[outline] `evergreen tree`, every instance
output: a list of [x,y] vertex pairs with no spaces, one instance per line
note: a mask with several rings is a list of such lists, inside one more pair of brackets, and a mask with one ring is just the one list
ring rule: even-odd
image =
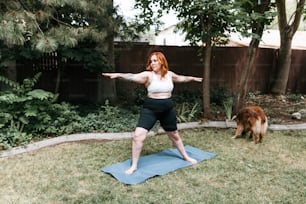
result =
[[[68,58],[82,63],[85,68],[92,69],[99,73],[104,69],[113,68],[113,38],[121,33],[125,30],[128,36],[135,36],[133,28],[128,25],[121,16],[117,15],[116,8],[113,8],[113,0],[9,0],[0,0],[0,74],[6,73],[6,69],[14,70],[14,61],[19,57],[31,59],[36,59],[42,56],[43,53],[57,52],[61,62],[65,62]],[[59,85],[59,78],[55,90],[57,93]],[[14,79],[13,76],[8,78]]]
[[82,0],[38,0],[34,1],[30,0],[0,0],[0,39],[3,46],[11,47],[18,46],[26,46],[41,52],[52,52],[62,47],[75,47],[81,41],[87,38],[95,42],[103,42],[106,38],[109,32],[113,32],[112,4],[110,0],[92,0],[88,1]]

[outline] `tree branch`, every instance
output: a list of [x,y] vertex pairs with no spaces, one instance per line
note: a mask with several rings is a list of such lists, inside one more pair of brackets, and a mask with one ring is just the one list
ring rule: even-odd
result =
[[[30,12],[30,11],[22,0],[18,0],[18,1],[25,11]],[[36,22],[36,18],[34,19],[33,20],[36,26],[43,36],[44,36],[44,33],[40,27],[37,21]]]
[[66,26],[73,27],[73,26],[56,18],[52,15],[50,17],[54,20],[60,24],[62,24]]
[[276,1],[277,9],[279,14],[278,15],[278,19],[279,29],[281,30],[285,29],[285,28],[287,25],[287,17],[286,10],[285,1]]
[[299,24],[300,24],[301,16],[303,12],[304,4],[305,6],[305,0],[300,0],[297,4],[295,13],[295,17],[293,22],[291,26],[292,26],[292,32],[295,33],[298,28]]

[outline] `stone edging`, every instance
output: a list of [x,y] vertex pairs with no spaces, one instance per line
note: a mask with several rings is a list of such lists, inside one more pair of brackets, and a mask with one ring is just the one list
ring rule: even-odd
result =
[[[9,157],[20,154],[25,153],[43,148],[68,142],[84,141],[89,140],[118,140],[123,139],[132,138],[134,132],[125,132],[123,133],[84,133],[68,135],[65,135],[37,142],[28,144],[24,146],[14,148],[0,152],[0,158]],[[197,128],[236,128],[236,123],[232,121],[209,121],[201,123],[196,122],[184,123],[178,123],[178,130]],[[281,125],[273,124],[269,125],[268,129],[277,131],[286,130],[306,130],[306,123],[303,124],[285,125]],[[156,133],[152,131],[149,132],[149,137],[157,134],[163,133],[163,130],[159,129]]]

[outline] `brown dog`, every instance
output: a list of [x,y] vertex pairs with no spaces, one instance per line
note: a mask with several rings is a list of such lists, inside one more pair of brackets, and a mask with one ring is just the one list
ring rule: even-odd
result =
[[257,144],[258,142],[262,142],[268,126],[268,120],[263,110],[263,109],[258,106],[248,106],[239,110],[235,118],[233,119],[235,120],[237,124],[237,128],[235,134],[232,138],[236,138],[244,132],[251,132],[250,136],[252,136],[254,143]]

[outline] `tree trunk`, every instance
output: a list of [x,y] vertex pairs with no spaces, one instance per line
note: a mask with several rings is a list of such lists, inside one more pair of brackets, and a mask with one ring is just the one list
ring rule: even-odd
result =
[[[115,101],[117,97],[116,88],[116,80],[111,80],[101,76],[101,74],[97,76],[97,83],[98,81],[97,90],[97,102],[100,103],[104,102],[107,99],[111,101]],[[108,44],[108,61],[112,69],[115,69],[114,54],[114,44],[113,40],[114,38],[113,33],[110,33],[107,40]],[[110,4],[114,2],[111,0],[109,0]]]
[[60,86],[61,76],[61,67],[63,64],[64,63],[60,63],[60,65],[58,67],[56,78],[55,88],[54,93],[57,94],[59,93]]
[[[97,76],[98,85],[97,90],[97,102],[100,103],[104,102],[106,99],[112,101],[110,102],[114,102],[117,98],[116,87],[116,80],[111,80],[105,77],[101,76],[101,74]],[[114,53],[113,35],[110,35],[108,38],[108,61],[111,67],[111,69],[115,70]]]
[[296,9],[289,21],[292,24],[289,24],[287,18],[286,1],[276,1],[278,16],[278,22],[280,34],[281,42],[279,53],[279,61],[277,73],[276,77],[273,82],[273,85],[271,91],[274,94],[279,94],[277,95],[285,94],[290,71],[291,63],[291,56],[292,50],[291,52],[292,40],[294,35],[299,26],[305,3],[305,0],[298,0],[296,5]]
[[277,74],[273,82],[273,86],[271,91],[274,95],[275,94],[281,95],[286,93],[286,89],[289,76],[290,69],[291,65],[291,55],[292,51],[291,49],[292,39],[288,38],[287,39],[287,40],[282,43],[281,42],[281,47],[279,52],[278,63],[278,67]]
[[209,119],[210,117],[210,70],[211,62],[212,46],[211,41],[210,41],[206,43],[206,45],[204,55],[204,65],[203,80],[204,78],[203,87],[203,117]]
[[[236,96],[236,99],[234,109],[234,113],[238,112],[239,109],[243,106],[248,90],[248,82],[249,76],[251,72],[251,69],[254,63],[255,58],[258,50],[258,46],[254,45],[254,43],[250,43],[250,45],[247,52],[246,61],[246,65],[245,65],[241,75],[240,81],[238,85],[238,92]],[[254,41],[256,40],[251,40]]]
[[[248,80],[258,51],[258,47],[260,42],[258,39],[253,38],[250,43],[248,49],[246,57],[246,63],[242,72],[241,76],[240,81],[237,88],[238,92],[236,96],[236,99],[234,107],[234,112],[236,113],[243,106],[248,90]],[[253,22],[252,29],[252,33],[257,34],[261,39],[265,25],[265,21],[255,21],[257,22]],[[269,10],[270,6],[271,0],[267,0],[262,2],[262,3],[258,5],[257,9],[255,8],[256,12],[263,14],[267,11]]]
[[12,60],[9,66],[8,65],[7,74],[7,78],[14,81],[17,81],[17,77],[16,64],[16,60]]
[[111,100],[109,101],[114,102],[117,98],[116,91],[116,87],[115,80],[111,80],[103,77],[102,76],[98,76],[97,78],[98,84],[97,97],[97,101],[98,103],[102,103],[106,100]]

